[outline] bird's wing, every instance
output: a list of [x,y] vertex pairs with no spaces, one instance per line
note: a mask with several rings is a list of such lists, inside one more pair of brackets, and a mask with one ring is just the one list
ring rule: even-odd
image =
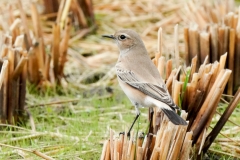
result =
[[117,75],[119,78],[121,80],[126,83],[142,92],[147,95],[162,102],[166,104],[173,109],[178,109],[178,108],[173,101],[166,88],[164,84],[160,85],[160,84],[158,85],[145,82],[141,82],[141,81],[132,71],[128,71],[118,67],[119,68],[116,68]]

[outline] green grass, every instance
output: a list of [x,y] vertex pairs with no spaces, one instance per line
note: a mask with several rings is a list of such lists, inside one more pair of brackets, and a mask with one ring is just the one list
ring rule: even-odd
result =
[[[0,133],[0,143],[3,143],[27,149],[35,150],[35,149],[57,159],[75,159],[79,158],[84,159],[99,159],[102,148],[102,142],[109,138],[109,128],[114,129],[117,133],[123,131],[129,127],[135,116],[135,110],[123,93],[117,88],[113,89],[114,94],[105,99],[98,95],[91,95],[91,97],[83,98],[86,92],[71,89],[71,90],[58,89],[54,91],[48,90],[42,93],[37,93],[35,89],[30,86],[28,88],[27,100],[28,104],[40,104],[55,101],[62,101],[79,97],[79,101],[46,106],[37,106],[28,109],[34,121],[36,129],[36,133],[31,132],[31,126],[29,121],[25,126],[21,126],[20,129],[13,127],[1,127],[4,129]],[[21,158],[14,148],[1,147],[0,159],[16,159]],[[148,125],[146,114],[142,114],[140,124],[140,130]],[[31,153],[25,153],[25,158],[41,159],[40,158]],[[37,136],[30,138],[22,138],[25,136],[37,135]],[[147,109],[142,109],[143,113],[148,113]],[[133,130],[137,131],[137,125],[135,125]],[[18,140],[13,142],[14,138],[21,138]]]
[[[135,116],[135,110],[128,99],[118,87],[113,87],[113,95],[111,95],[105,91],[104,87],[95,88],[89,91],[84,91],[70,85],[67,89],[59,88],[54,90],[49,88],[42,92],[37,91],[33,86],[28,85],[27,102],[28,109],[34,121],[36,132],[32,132],[32,128],[29,121],[24,125],[18,127],[10,126],[2,126],[0,133],[0,143],[2,143],[31,150],[37,150],[56,159],[83,159],[92,160],[99,159],[102,149],[103,141],[109,138],[109,127],[116,131],[115,135],[129,127]],[[22,159],[26,158],[35,159],[42,159],[37,156],[28,152],[23,152],[19,150],[7,147],[0,147],[0,159]],[[148,109],[141,109],[141,116],[139,124],[139,132],[145,131],[148,125],[147,115]],[[42,106],[29,107],[32,105],[47,103],[52,102],[61,101],[78,98],[79,101]],[[210,152],[208,155],[208,159],[216,159],[217,156],[219,160],[229,160],[234,159],[230,156],[223,156],[223,155]],[[234,112],[230,119],[239,124],[239,106]],[[224,147],[217,143],[215,143],[210,149],[218,151],[222,151]],[[222,113],[226,107],[226,104],[219,103],[218,112]],[[234,126],[232,123],[227,123],[223,130],[224,131]],[[240,137],[240,133],[238,133],[229,136],[234,137]],[[137,122],[133,129],[137,132],[138,126]],[[218,119],[218,118],[216,117],[213,121],[212,128]],[[93,90],[101,90],[103,91],[94,93]],[[219,134],[218,138],[223,138],[223,136]]]

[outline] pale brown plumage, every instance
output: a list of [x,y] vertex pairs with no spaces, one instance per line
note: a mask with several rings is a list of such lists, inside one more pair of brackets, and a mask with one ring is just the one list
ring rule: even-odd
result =
[[115,67],[119,83],[121,87],[130,100],[136,108],[137,114],[139,114],[139,106],[148,107],[153,107],[157,106],[163,111],[174,124],[179,125],[187,125],[186,121],[181,118],[174,110],[179,108],[176,106],[166,88],[165,84],[162,79],[158,71],[152,62],[145,47],[143,42],[140,37],[136,32],[132,30],[127,29],[118,31],[113,35],[103,35],[106,37],[114,39],[116,42],[120,51],[120,54],[117,63]]

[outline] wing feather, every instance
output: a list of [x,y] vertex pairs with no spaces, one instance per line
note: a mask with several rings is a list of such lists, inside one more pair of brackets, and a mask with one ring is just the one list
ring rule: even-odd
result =
[[166,104],[172,108],[173,109],[178,109],[178,108],[173,101],[164,84],[160,85],[157,85],[145,82],[141,82],[134,73],[135,72],[124,70],[118,67],[116,70],[117,74],[117,75],[119,78],[119,79],[133,87],[139,90],[145,94]]

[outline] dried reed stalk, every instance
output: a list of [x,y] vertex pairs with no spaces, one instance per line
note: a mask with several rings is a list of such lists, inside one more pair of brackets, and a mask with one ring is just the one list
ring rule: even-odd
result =
[[[189,40],[189,58],[190,60],[194,58],[195,56],[199,57],[200,54],[199,51],[200,53],[199,48],[199,36],[197,30],[197,28],[189,28],[189,34],[188,32]],[[199,67],[198,63],[199,63],[198,61],[196,65],[197,67],[198,69]]]
[[13,118],[14,106],[17,101],[14,96],[13,93],[15,90],[13,83],[14,83],[12,76],[12,74],[14,70],[14,53],[13,49],[9,49],[8,52],[8,57],[7,57],[9,62],[9,66],[8,73],[9,77],[8,78],[8,102],[7,117],[8,117],[7,119],[10,124],[14,123],[13,122]]
[[[9,34],[5,34],[0,45],[1,49],[0,54],[1,76],[5,76],[0,78],[0,116],[2,122],[12,124],[18,121],[23,114],[24,110],[26,91],[26,81],[27,79],[32,83],[42,88],[49,86],[50,82],[56,83],[54,81],[60,82],[62,77],[64,76],[63,71],[65,63],[67,60],[67,54],[68,42],[70,38],[71,22],[71,18],[67,16],[71,1],[67,1],[70,4],[62,6],[63,11],[60,18],[66,22],[62,25],[63,29],[62,30],[57,22],[53,27],[52,52],[52,57],[45,52],[47,46],[44,40],[46,35],[43,31],[39,13],[36,8],[35,4],[31,4],[31,19],[28,19],[25,12],[22,7],[21,1],[19,0],[17,4],[17,8],[20,14],[20,18],[14,16],[13,11],[10,6],[9,15],[9,25],[11,37]],[[32,23],[32,28],[27,25],[29,22]],[[53,68],[49,65],[53,62]],[[8,32],[8,30],[4,30],[4,32]],[[23,27],[23,30],[18,29]]]
[[[234,59],[235,42],[235,31],[234,29],[230,29],[229,42],[229,52],[228,56],[229,54],[228,61],[228,68],[234,72],[235,72],[234,69],[234,64],[232,60]],[[232,95],[233,93],[233,74],[231,74],[228,82],[228,87],[227,94]]]
[[53,29],[53,38],[52,53],[53,65],[53,69],[54,77],[56,78],[58,77],[59,63],[59,57],[60,41],[60,26],[58,24],[54,24]]
[[175,25],[174,30],[174,41],[175,53],[176,67],[177,68],[178,68],[180,64],[179,61],[180,57],[179,59],[179,45],[178,30],[178,25],[179,24]]
[[206,140],[203,148],[203,152],[206,153],[206,152],[209,148],[210,146],[217,136],[217,132],[218,134],[223,127],[232,113],[239,103],[240,101],[240,88],[239,88],[230,104],[229,104],[227,108],[223,114],[220,119],[217,123],[213,129],[208,135],[206,138]]
[[210,55],[210,34],[205,32],[201,32],[203,33],[200,33],[200,55],[199,60],[200,58],[200,64],[202,64],[207,56],[209,57]]
[[155,58],[158,59],[162,56],[162,52],[163,48],[162,50],[163,45],[162,47],[163,42],[162,33],[162,28],[160,27],[158,31],[158,43],[157,48],[158,46],[157,51],[158,52],[155,56]]
[[1,67],[0,74],[0,117],[1,123],[5,123],[7,118],[7,94],[8,78],[8,60],[3,60],[3,62],[0,58],[0,69]]
[[43,79],[47,78],[46,77],[46,75],[44,75],[45,65],[44,63],[46,58],[46,52],[45,54],[44,44],[42,28],[40,22],[40,17],[39,15],[35,4],[32,4],[31,7],[32,15],[33,27],[34,33],[39,44],[38,45],[36,49],[36,53],[37,61],[39,67],[38,72],[40,72],[41,76],[40,78]]
[[[163,114],[155,109],[155,113],[153,119],[155,121],[150,128],[154,128],[144,139],[142,144],[133,141],[132,134],[130,141],[125,139],[126,135],[121,140],[123,145],[122,150],[123,150],[121,159],[126,159],[128,154],[132,159],[131,153],[133,144],[136,144],[136,156],[145,159],[188,159],[191,157],[195,157],[203,152],[206,152],[207,148],[203,145],[208,139],[207,130],[209,127],[224,89],[231,74],[231,70],[225,68],[227,62],[232,62],[227,57],[226,51],[235,50],[238,39],[234,37],[239,34],[233,30],[236,25],[237,20],[234,16],[230,14],[225,23],[234,28],[232,28],[219,26],[215,24],[205,29],[204,34],[196,28],[192,27],[185,29],[185,38],[187,41],[186,48],[185,48],[188,53],[187,58],[189,62],[192,61],[189,78],[188,80],[185,72],[180,69],[172,68],[171,60],[167,60],[167,58],[162,58],[157,53],[154,62],[160,73],[166,68],[166,82],[167,87],[175,102],[180,106],[185,109],[188,114],[186,117],[189,122],[187,128],[180,126],[175,126],[169,122],[167,118],[163,116]],[[217,16],[224,14],[214,9],[213,11],[209,10],[212,17],[208,18],[202,9],[197,13],[196,17],[202,17],[200,24],[201,27],[205,25],[210,18],[212,22],[219,22],[219,17]],[[214,135],[219,135],[219,126],[215,131]],[[195,7],[190,5],[189,9],[194,11]],[[166,67],[163,65],[158,65],[161,63],[166,64]],[[222,117],[227,119],[229,115]],[[207,49],[202,46],[208,45]],[[196,150],[190,153],[194,148]],[[184,143],[187,147],[183,147]],[[195,148],[191,146],[195,144]],[[232,114],[227,110],[225,111]],[[231,45],[227,45],[229,42]],[[216,62],[220,59],[220,62]],[[106,152],[102,154],[106,155]],[[115,139],[114,141],[119,141]],[[207,145],[212,145],[208,143]]]
[[[17,36],[15,39],[14,45],[13,46],[9,44],[9,39],[13,39],[9,36],[5,36],[5,42],[4,40],[2,45],[1,43],[0,45],[2,49],[1,53],[0,62],[4,62],[2,64],[0,63],[1,72],[0,73],[0,112],[1,122],[4,123],[11,123],[9,124],[17,123],[19,119],[23,118],[23,112],[25,101],[26,91],[25,86],[26,88],[26,76],[22,76],[27,74],[26,66],[28,58],[27,58],[25,53],[23,53],[22,48],[24,42],[23,40],[23,36]],[[8,48],[4,47],[8,44]]]
[[47,14],[54,13],[58,11],[58,8],[59,4],[58,0],[44,0],[45,12]]
[[0,77],[0,91],[1,89],[1,88],[4,82],[5,76],[6,78],[7,73],[8,69],[7,71],[8,64],[8,60],[0,60],[0,66],[1,70],[0,74],[1,72]]
[[[187,131],[192,131],[192,142],[195,148],[197,154],[202,152],[207,135],[206,129],[208,128],[215,113],[218,104],[225,87],[231,74],[231,70],[224,69],[226,65],[227,61],[227,53],[220,52],[220,62],[215,61],[213,64],[209,63],[208,54],[201,57],[200,59],[196,56],[192,59],[191,68],[189,74],[189,78],[187,81],[185,73],[181,73],[179,69],[174,71],[167,77],[166,82],[167,87],[172,96],[175,103],[180,106],[188,112],[187,120],[189,121]],[[194,44],[192,49],[187,45],[186,45],[189,50],[189,52],[193,51],[197,53],[199,50],[197,49],[199,44],[206,44],[208,47],[211,44],[209,40],[210,33],[206,32],[199,35],[200,37],[200,43],[197,39],[199,33],[195,30],[191,30],[185,32],[188,33],[189,44]],[[234,46],[234,37],[231,39],[232,44],[231,48],[226,47],[226,43],[225,38],[229,35],[233,36],[234,34],[230,29],[228,34],[228,28],[219,29],[216,25],[215,30],[216,31],[222,32],[221,45],[220,49],[215,48],[215,51],[221,50],[222,51],[230,49],[232,50]],[[171,148],[172,151],[170,157],[176,159],[178,152],[174,151],[174,148]],[[212,44],[216,45],[217,40],[215,38]],[[181,135],[181,131],[179,129],[176,133]],[[163,59],[160,57],[158,60],[162,63]],[[200,52],[206,49],[200,47]],[[197,67],[199,59],[201,64]],[[155,121],[159,119],[155,117],[153,118]],[[159,124],[159,121],[152,124]],[[215,56],[219,56],[217,51]],[[161,71],[161,70],[158,65],[158,70]],[[219,131],[214,134],[218,135]],[[193,35],[189,35],[192,31]],[[169,75],[169,71],[167,71],[167,75]],[[156,64],[161,63],[157,61]],[[156,154],[154,152],[153,158]],[[214,26],[212,29],[214,32]],[[158,116],[155,113],[154,116]],[[160,122],[161,126],[163,122]],[[186,155],[183,157],[187,157]]]
[[[155,121],[159,121],[160,118],[160,126],[158,122],[153,123],[155,132],[153,136],[151,132],[145,138],[143,142],[142,146],[137,143],[136,155],[137,156],[142,158],[157,159],[176,159],[181,157],[181,159],[188,159],[191,155],[191,145],[196,143],[196,153],[201,153],[201,150],[204,148],[202,144],[205,142],[206,136],[206,128],[208,128],[217,106],[224,88],[230,75],[231,71],[224,69],[224,65],[226,61],[226,54],[221,57],[221,64],[217,63],[211,65],[207,65],[207,61],[208,57],[205,58],[204,62],[197,73],[191,72],[192,76],[192,80],[188,82],[188,90],[186,95],[195,95],[191,99],[186,101],[186,111],[190,113],[187,117],[191,122],[188,127],[184,126],[176,126],[169,122],[166,117],[162,118],[163,114],[154,114],[155,118],[152,119]],[[179,81],[176,75],[178,75],[180,71],[176,71],[171,73],[173,74],[166,80],[169,85],[170,83],[170,79],[174,80],[174,84],[171,83],[174,87],[172,87],[172,92],[174,99],[175,103],[179,105],[179,100],[178,98],[183,88],[183,82]],[[133,138],[131,137],[130,141],[122,140],[123,145],[122,150],[128,150],[124,152],[129,154],[122,154],[122,160],[125,157],[132,158],[132,146],[134,146]],[[213,76],[218,77],[213,79],[214,80],[209,92],[208,91]],[[107,153],[106,152],[101,154],[103,155]],[[223,71],[219,72],[219,69]],[[196,60],[194,61],[196,65]],[[183,147],[186,145],[188,147]],[[213,67],[218,66],[220,67]],[[174,77],[176,78],[169,78]]]
[[[88,33],[93,29],[92,25],[94,25],[94,18],[92,4],[91,0],[85,0],[81,1],[73,0],[64,0],[57,4],[54,0],[48,1],[43,1],[46,6],[46,14],[52,14],[49,12],[56,12],[56,8],[58,9],[56,24],[53,25],[52,30],[52,34],[49,28],[47,28],[47,33],[45,33],[46,27],[43,27],[40,16],[37,10],[35,3],[31,3],[31,20],[27,17],[22,5],[21,1],[19,0],[16,6],[10,6],[9,15],[9,26],[7,23],[4,32],[7,32],[9,27],[11,31],[11,36],[5,38],[5,44],[10,47],[14,44],[13,46],[18,48],[28,55],[26,55],[27,60],[27,77],[30,82],[34,84],[40,88],[44,88],[48,86],[54,86],[55,82],[60,82],[64,76],[63,72],[65,64],[67,60],[67,53],[69,40],[71,37],[72,24],[74,24],[76,29],[85,28],[87,32],[84,30],[81,34],[77,34],[74,38],[76,41],[76,38],[82,37]],[[17,8],[20,14],[20,18],[14,15],[12,8]],[[5,48],[3,52],[1,52],[2,57],[7,56],[7,48]],[[46,52],[50,46],[51,54],[47,53]],[[49,17],[53,18],[55,17],[47,15],[43,17]],[[80,21],[75,24],[75,20]],[[53,63],[53,67],[49,64]],[[23,27],[23,30],[18,29]],[[81,25],[77,27],[76,24]],[[74,14],[70,14],[71,11]],[[87,20],[91,20],[91,23]],[[49,24],[53,24],[51,21]],[[52,44],[49,45],[50,41]],[[78,17],[78,20],[75,18]],[[74,20],[74,23],[71,21]]]
[[61,30],[62,30],[67,20],[69,13],[71,13],[71,19],[73,19],[75,28],[79,29],[84,28],[88,28],[94,25],[95,24],[95,20],[93,12],[93,5],[91,0],[62,0],[59,5],[59,3],[55,3],[54,8],[52,5],[54,2],[54,0],[50,0],[52,1],[44,1],[45,3],[43,4],[48,5],[50,5],[46,7],[45,12],[49,14],[52,14],[57,11],[56,8],[58,9],[57,17],[52,17],[51,16],[51,20],[54,20],[56,18],[56,22],[61,25],[60,26]]
[[[127,160],[131,160],[135,159],[134,157],[139,160],[146,159],[156,160],[157,159],[163,159],[161,160],[176,158],[181,156],[180,153],[185,155],[189,155],[190,151],[182,145],[191,143],[191,133],[186,131],[186,126],[176,126],[167,120],[164,115],[161,125],[158,129],[156,135],[149,134],[145,136],[143,141],[141,136],[137,137],[137,141],[134,141],[135,137],[133,132],[132,132],[129,140],[126,135],[122,135],[118,138],[113,139],[113,130],[110,131],[110,140],[106,140],[104,143],[103,150],[101,156],[101,160],[105,160],[110,158],[112,159]],[[108,145],[110,141],[110,151],[108,151]],[[111,148],[111,143],[114,144]],[[171,139],[175,139],[174,141]]]
[[189,66],[190,65],[190,61],[189,48],[189,34],[188,36],[189,32],[189,28],[184,28],[184,40],[185,44],[184,42],[185,46],[185,57],[186,65]]
[[67,19],[65,27],[64,32],[63,38],[60,43],[60,51],[59,64],[58,75],[62,77],[63,75],[63,71],[65,64],[67,61],[67,56],[68,44],[70,36],[70,30],[72,26],[71,20],[69,16],[68,19]]
[[[202,58],[208,54],[210,58],[209,62],[213,63],[219,59],[221,55],[227,52],[229,56],[227,58],[226,68],[227,68],[233,71],[232,75],[231,75],[227,86],[226,93],[230,94],[234,94],[237,90],[240,85],[240,72],[237,71],[240,69],[240,58],[239,54],[240,48],[239,49],[240,35],[240,12],[236,13],[232,12],[234,11],[232,3],[227,4],[223,5],[226,1],[223,3],[219,3],[213,6],[209,5],[206,5],[206,2],[201,4],[200,6],[195,3],[191,2],[188,3],[187,8],[188,14],[186,19],[190,18],[191,20],[198,19],[198,21],[195,21],[199,27],[197,30],[191,30],[192,27],[190,27],[189,31],[185,28],[185,50],[188,51],[185,58],[188,65],[189,59],[187,55],[195,55],[197,49],[196,38],[194,37],[200,36],[200,56],[198,56],[198,61],[203,63]],[[230,9],[226,9],[226,5],[231,5]],[[205,22],[204,22],[200,19],[205,19]],[[187,34],[189,39],[186,38]],[[206,14],[208,12],[210,16]],[[209,43],[209,39],[210,41],[210,46]],[[190,57],[190,59],[194,57]]]
[[[184,104],[183,108],[189,113],[187,119],[189,120],[188,131],[192,131],[192,143],[197,145],[195,146],[196,153],[200,153],[204,147],[204,143],[207,137],[206,130],[209,126],[216,109],[218,103],[224,90],[224,88],[230,76],[231,70],[225,69],[227,54],[223,54],[220,59],[220,63],[216,62],[213,64],[207,64],[208,60],[208,55],[205,59],[197,72],[196,71],[197,58],[192,60],[192,64],[189,81],[186,87],[186,92],[185,96],[188,96],[182,105]],[[173,98],[176,103],[180,105],[178,100],[177,100],[176,96],[181,94],[182,87],[180,90],[178,84],[180,84],[179,80],[175,78],[175,80],[172,88],[168,87],[172,89]],[[219,131],[213,133],[217,135]],[[177,72],[176,74],[172,77],[176,77]],[[172,154],[178,154],[173,152]]]

